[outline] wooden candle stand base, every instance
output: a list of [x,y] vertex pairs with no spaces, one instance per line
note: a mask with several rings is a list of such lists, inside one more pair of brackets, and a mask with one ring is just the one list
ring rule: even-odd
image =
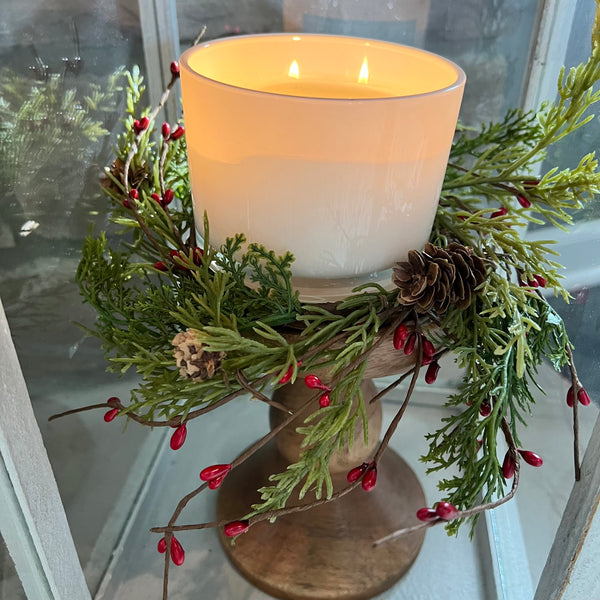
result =
[[[414,473],[402,458],[388,448],[379,462],[377,486],[368,493],[360,487],[336,500],[305,511],[280,517],[272,524],[267,521],[255,524],[232,544],[232,540],[220,533],[222,545],[231,562],[251,583],[276,598],[294,600],[355,600],[371,598],[389,588],[406,573],[419,553],[425,534],[424,530],[377,547],[372,546],[374,541],[397,529],[416,524],[416,510],[426,505],[423,490]],[[290,427],[227,476],[220,489],[218,503],[218,519],[234,520],[249,512],[251,504],[259,502],[258,488],[268,484],[269,475],[284,471],[298,450],[301,437],[294,433],[300,422]],[[346,472],[372,456],[377,443],[381,420],[380,404],[369,404],[369,422],[370,442],[367,447],[361,444],[362,431],[355,436],[355,445],[343,456],[333,458],[331,468],[334,492],[347,486]],[[314,392],[299,382],[276,391],[277,400],[291,407],[298,406]],[[369,380],[362,385],[366,400],[373,396],[374,386]],[[272,412],[271,423],[276,424],[279,416]],[[303,502],[309,502],[315,497],[309,492]],[[303,503],[296,498],[290,499],[289,505]]]

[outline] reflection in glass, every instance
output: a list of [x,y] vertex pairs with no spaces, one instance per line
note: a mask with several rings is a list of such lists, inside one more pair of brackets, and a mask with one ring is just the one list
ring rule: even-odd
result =
[[[143,55],[137,4],[119,0],[92,0],[83,4],[61,0],[5,0],[2,5],[0,58],[0,178],[4,186],[0,198],[0,292],[35,411],[56,476],[80,559],[93,591],[113,548],[103,546],[113,509],[144,436],[135,431],[124,437],[119,427],[107,431],[99,413],[48,423],[47,416],[82,405],[105,401],[108,396],[128,393],[127,384],[105,374],[105,366],[98,343],[87,339],[72,321],[91,324],[91,311],[82,305],[74,280],[81,245],[92,223],[98,228],[106,225],[105,201],[99,192],[98,181],[115,140],[111,135],[124,110],[122,65],[141,64]],[[4,593],[0,582],[0,598],[15,598]]]

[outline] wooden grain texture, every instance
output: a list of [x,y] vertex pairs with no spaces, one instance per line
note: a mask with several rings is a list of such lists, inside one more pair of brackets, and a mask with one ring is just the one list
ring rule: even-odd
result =
[[[370,598],[390,588],[410,567],[419,553],[425,534],[424,530],[375,549],[372,542],[393,530],[417,523],[415,512],[426,503],[420,483],[408,465],[394,451],[388,450],[378,464],[378,483],[370,493],[359,487],[336,501],[302,512],[281,517],[274,523],[262,522],[253,526],[232,545],[231,540],[220,533],[224,550],[234,566],[253,584],[274,597],[289,600],[360,600]],[[257,489],[268,483],[269,474],[282,472],[299,454],[301,438],[295,431],[295,424],[229,474],[220,489],[218,504],[218,519],[234,520],[249,511],[252,503],[259,501]],[[377,402],[369,406],[369,443],[364,445],[360,429],[354,447],[334,459],[331,471],[335,491],[347,485],[346,474],[349,469],[371,458],[376,448],[381,426],[381,408]],[[293,407],[300,405],[308,395],[316,393],[297,383],[277,390],[277,400]],[[367,400],[375,394],[372,381],[364,381],[363,392]],[[288,505],[310,502],[313,496],[309,494],[302,501],[293,496]],[[280,415],[272,411],[271,426],[277,424]]]
[[574,484],[551,550],[541,577],[534,600],[595,600],[600,597],[600,572],[598,568],[598,551],[600,541],[600,418],[598,418],[581,466],[581,479]]

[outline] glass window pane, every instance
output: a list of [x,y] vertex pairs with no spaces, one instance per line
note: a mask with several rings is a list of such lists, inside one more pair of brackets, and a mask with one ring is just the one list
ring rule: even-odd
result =
[[[116,509],[138,451],[148,431],[134,427],[124,436],[120,425],[106,426],[99,410],[47,423],[48,416],[83,405],[104,402],[110,396],[128,395],[128,381],[105,373],[106,365],[97,341],[88,338],[74,322],[92,325],[93,312],[83,304],[74,280],[83,240],[92,225],[99,230],[107,226],[106,199],[100,194],[99,181],[104,165],[111,160],[111,147],[120,128],[124,107],[122,65],[144,64],[137,3],[115,0],[92,0],[81,4],[59,0],[6,0],[2,5],[0,59],[0,178],[4,186],[0,204],[0,291],[32,402],[57,479],[79,556],[93,591],[107,563],[123,516]],[[5,569],[0,586],[13,584]],[[12,598],[16,596],[0,592],[0,597]]]
[[[566,267],[564,285],[572,297],[570,304],[552,297],[547,298],[562,317],[574,347],[573,352],[579,376],[592,400],[592,406],[579,408],[582,458],[597,416],[600,403],[600,350],[597,343],[600,332],[600,215],[597,198],[574,214],[575,224],[567,235],[550,226],[533,227],[532,235],[539,239],[556,239],[558,243],[556,249],[560,254],[557,261]],[[527,436],[544,455],[547,465],[544,473],[526,472],[521,493],[518,497],[533,580],[537,584],[568,499],[573,481],[572,432],[572,412],[565,404],[566,392],[570,385],[570,376],[567,369],[559,376],[549,370],[541,376],[545,379],[542,386],[549,392],[547,397],[540,397]],[[600,126],[596,119],[586,126],[563,140],[551,149],[541,169],[542,174],[554,166],[575,169],[585,153],[597,151]],[[590,34],[595,12],[595,3],[578,0],[564,62],[568,69],[588,60],[590,51]],[[598,113],[596,104],[588,110],[588,114]],[[547,65],[557,73],[561,65]]]
[[207,25],[206,40],[229,35],[287,31],[298,31],[358,36],[390,41],[421,47],[442,55],[458,63],[467,73],[467,84],[460,117],[466,124],[477,124],[500,118],[506,109],[520,104],[539,3],[528,0],[463,0],[450,2],[443,0],[290,0],[202,1],[176,0],[182,49],[191,43],[203,26]]

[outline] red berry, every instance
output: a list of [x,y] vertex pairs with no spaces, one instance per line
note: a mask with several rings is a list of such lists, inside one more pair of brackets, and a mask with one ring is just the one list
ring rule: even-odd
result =
[[538,288],[539,286],[539,284],[537,280],[535,279],[531,279],[533,280],[528,280],[527,285],[528,286],[534,288]]
[[502,206],[496,211],[492,213],[490,218],[494,218],[502,216],[508,214],[508,210],[506,207]]
[[133,128],[136,135],[139,135],[142,131],[146,130],[150,122],[149,118],[145,116],[146,117],[143,117],[139,120],[135,120],[133,124]]
[[185,130],[183,126],[178,126],[171,134],[169,138],[169,140],[176,140],[183,136],[185,132]]
[[187,431],[186,424],[184,423],[177,427],[171,437],[170,441],[170,445],[171,449],[176,450],[180,449],[183,445],[185,441],[187,435]]
[[170,555],[172,560],[175,565],[180,566],[184,563],[185,557],[185,552],[179,541],[173,536],[171,539],[170,551]]
[[180,72],[180,69],[177,61],[172,61],[170,65],[170,70],[171,74],[175,77],[179,76]]
[[161,133],[163,138],[168,138],[170,134],[171,130],[170,126],[167,122],[163,123],[163,124],[161,128]]
[[524,184],[525,187],[534,187],[538,185],[539,184],[539,180],[528,180],[530,181],[525,181]]
[[210,481],[219,477],[225,476],[229,472],[231,468],[231,464],[217,464],[204,468],[200,473],[200,479],[203,481]]
[[525,450],[518,450],[525,462],[532,466],[536,467],[540,467],[543,463],[543,459],[537,454],[531,451]]
[[224,526],[224,532],[226,536],[230,537],[234,537],[243,533],[247,531],[249,527],[249,523],[246,519],[241,521],[234,521],[229,523]]
[[349,483],[353,483],[360,479],[368,466],[368,463],[362,463],[362,465],[353,468],[348,472],[347,476],[347,480]]
[[131,199],[137,200],[139,197],[139,193],[137,189],[131,189],[128,194]]
[[490,402],[486,401],[481,404],[480,409],[480,415],[485,418],[486,417],[490,415],[492,411],[492,407]]
[[520,194],[519,193],[516,197],[518,202],[523,208],[527,208],[531,207],[531,202],[524,196]]
[[502,472],[505,479],[510,479],[514,476],[515,470],[515,462],[511,452],[507,451],[504,458],[502,468]]
[[411,355],[414,351],[416,343],[417,338],[417,334],[413,332],[408,337],[404,346],[404,350],[403,350],[405,355]]
[[156,202],[160,204],[161,204],[161,200],[159,195],[156,193],[152,193],[151,196],[152,199]]
[[160,261],[156,261],[158,262],[154,263],[154,268],[165,273],[168,269],[164,262]]
[[209,489],[214,490],[218,488],[221,484],[225,478],[226,474],[223,475],[215,478],[208,482],[208,485]]
[[311,374],[306,375],[304,381],[306,386],[312,389],[319,389],[327,391],[331,391],[331,389],[324,385],[318,376]]
[[113,397],[108,398],[107,402],[109,405],[116,404],[120,404],[120,399],[117,397],[113,396]]
[[122,202],[122,206],[127,209],[130,209],[131,207],[131,205],[128,199],[124,199]]
[[452,520],[458,517],[458,509],[452,504],[448,502],[439,502],[436,506],[436,513],[439,518],[446,520]]
[[157,545],[157,549],[159,553],[164,554],[166,551],[167,546],[166,544],[166,540],[164,537],[160,539]]
[[163,195],[162,202],[162,206],[166,206],[172,202],[174,198],[174,193],[172,189],[166,189]]
[[396,329],[394,333],[393,342],[394,348],[399,351],[403,346],[408,336],[408,330],[405,324],[401,323]]
[[114,408],[107,411],[104,415],[104,421],[108,423],[112,421],[117,416],[119,412],[119,408]]
[[425,382],[428,384],[433,384],[436,380],[440,369],[440,365],[436,360],[429,365],[425,375]]
[[279,384],[283,384],[287,383],[291,380],[293,373],[294,369],[294,365],[290,365],[287,370],[285,374],[280,378],[279,383]]
[[422,521],[427,522],[432,521],[438,518],[436,510],[431,508],[424,507],[418,510],[416,514],[417,518]]
[[329,393],[325,392],[319,399],[319,407],[324,408],[330,405],[330,397]]
[[432,357],[435,355],[435,348],[433,344],[429,339],[423,338],[422,344],[423,348],[423,353],[425,356]]
[[363,477],[361,483],[363,490],[368,492],[372,490],[375,486],[377,481],[377,466],[374,464],[367,468]]
[[421,366],[425,366],[429,365],[434,362],[435,358],[431,356],[427,356],[423,355]]
[[584,406],[588,406],[591,402],[591,400],[587,392],[584,388],[582,388],[578,391],[577,395],[578,401]]
[[539,287],[545,288],[547,284],[547,281],[543,276],[539,275],[534,275],[534,278],[537,283],[538,283]]
[[568,406],[572,408],[574,404],[574,390],[572,386],[568,389],[566,400]]
[[198,247],[194,247],[192,252],[194,264],[199,265],[202,263],[202,258],[203,260],[204,253],[203,249]]

